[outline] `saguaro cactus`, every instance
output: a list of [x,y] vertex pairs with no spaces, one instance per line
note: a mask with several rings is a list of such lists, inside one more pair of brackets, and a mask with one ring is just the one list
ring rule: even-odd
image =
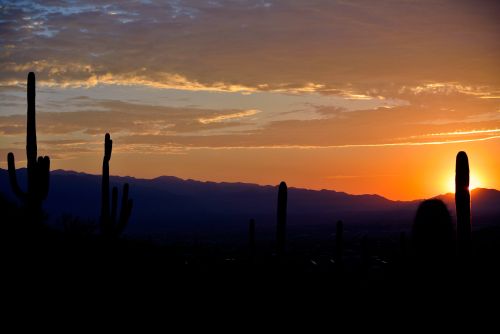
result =
[[19,186],[16,175],[15,162],[15,158],[12,152],[8,153],[8,170],[11,187],[14,193],[24,204],[27,208],[30,215],[38,215],[41,210],[42,201],[47,198],[49,188],[50,166],[50,160],[48,156],[41,157],[37,157],[36,121],[35,116],[35,74],[31,71],[28,75],[27,86],[27,136],[26,144],[27,166],[27,191],[23,192]]
[[455,192],[455,198],[457,221],[457,229],[458,251],[460,256],[462,257],[467,255],[469,251],[471,235],[471,205],[469,187],[469,166],[467,154],[462,151],[457,154],[456,161]]
[[100,227],[102,235],[106,237],[118,237],[123,231],[128,223],[131,214],[133,203],[132,199],[128,199],[129,187],[128,183],[125,183],[123,187],[121,208],[119,217],[117,222],[117,211],[118,191],[117,187],[113,187],[111,199],[111,208],[110,210],[109,191],[109,162],[111,158],[112,148],[112,141],[108,132],[105,136],[105,145],[102,171],[101,208]]
[[277,215],[277,225],[276,248],[276,252],[279,257],[285,253],[286,237],[286,231],[287,209],[287,186],[285,182],[281,182],[279,186],[278,196]]

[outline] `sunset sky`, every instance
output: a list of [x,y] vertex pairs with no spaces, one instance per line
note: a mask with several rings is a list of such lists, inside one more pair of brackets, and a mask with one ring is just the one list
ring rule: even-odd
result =
[[384,0],[380,1],[250,0],[219,0],[115,1],[0,1],[0,168],[6,168],[6,154],[13,150],[19,167],[25,166],[26,80],[29,70],[37,73],[37,121],[39,154],[50,155],[53,169],[66,169],[100,174],[104,134],[109,131],[114,142],[111,174],[150,178],[165,175],[202,180],[277,184],[284,179],[289,186],[316,189],[331,189],[355,194],[376,193],[392,199],[417,199],[452,191],[456,153],[464,149],[469,155],[473,185],[500,189],[500,1],[490,0]]

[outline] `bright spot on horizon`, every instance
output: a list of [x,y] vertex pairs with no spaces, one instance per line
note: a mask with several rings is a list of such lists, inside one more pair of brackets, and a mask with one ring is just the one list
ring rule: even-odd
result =
[[[484,187],[484,184],[482,180],[477,174],[472,174],[471,172],[470,176],[469,185],[469,190],[475,190],[473,189]],[[455,174],[453,173],[449,178],[447,184],[447,192],[452,193],[456,192],[455,191]]]

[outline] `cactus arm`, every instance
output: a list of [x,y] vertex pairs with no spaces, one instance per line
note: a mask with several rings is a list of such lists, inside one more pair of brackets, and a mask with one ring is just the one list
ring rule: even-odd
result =
[[39,177],[40,183],[40,197],[43,201],[47,198],[49,190],[50,178],[50,159],[48,156],[44,156],[41,163],[38,167],[40,171]]
[[123,187],[122,196],[122,204],[121,202],[122,208],[122,212],[123,212],[126,205],[127,205],[129,190],[129,184],[127,183],[125,183]]
[[23,201],[26,200],[27,195],[21,189],[18,184],[17,179],[15,165],[15,160],[14,155],[12,152],[8,153],[8,172],[10,184],[12,189],[14,193],[19,199]]
[[128,223],[130,217],[133,204],[132,200],[128,198],[129,190],[129,184],[125,183],[123,188],[122,197],[120,216],[117,227],[117,233],[120,234],[124,230]]
[[120,225],[125,218],[126,216],[127,207],[128,203],[128,199],[129,187],[128,183],[125,183],[123,187],[122,194],[121,207],[120,214],[119,223]]
[[123,215],[120,216],[120,219],[118,224],[116,228],[117,235],[120,235],[124,230],[128,224],[128,222],[130,218],[133,206],[133,200],[129,199],[127,202],[123,211]]
[[113,226],[114,226],[116,222],[117,212],[117,205],[118,191],[117,187],[113,187],[112,191],[111,204],[111,219],[110,221]]

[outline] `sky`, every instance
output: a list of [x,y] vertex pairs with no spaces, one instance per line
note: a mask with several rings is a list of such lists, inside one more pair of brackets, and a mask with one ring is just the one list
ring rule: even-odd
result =
[[493,0],[356,0],[265,0],[75,1],[0,1],[0,167],[5,169],[7,152],[14,151],[18,167],[25,166],[26,80],[29,71],[34,71],[37,79],[37,129],[39,154],[51,156],[51,169],[65,169],[99,174],[102,162],[104,134],[110,132],[114,143],[110,173],[147,178],[169,175],[200,180],[276,184],[283,180],[293,187],[336,190],[354,194],[376,194],[399,200],[425,198],[452,191],[456,153],[464,149],[470,157],[472,187],[500,188],[500,2]]

